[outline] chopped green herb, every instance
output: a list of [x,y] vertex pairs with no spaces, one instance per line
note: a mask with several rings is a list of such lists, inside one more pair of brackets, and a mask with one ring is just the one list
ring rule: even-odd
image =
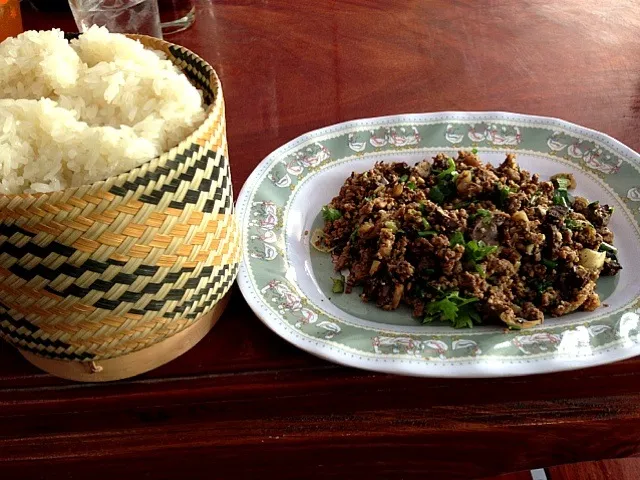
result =
[[365,201],[367,201],[368,202],[373,200],[373,197],[371,196],[367,196],[366,198],[365,196]]
[[566,207],[570,207],[572,201],[567,190],[558,189],[554,191],[553,200],[553,204]]
[[427,237],[435,235],[439,234],[437,233],[439,232],[432,230],[424,230],[426,231],[422,231],[418,232],[418,236],[421,237]]
[[451,322],[454,328],[463,328],[465,327],[472,328],[474,323],[481,323],[480,315],[471,304],[479,300],[475,297],[462,298],[456,290],[444,295],[444,297],[427,305],[426,310],[426,315],[423,320],[423,324],[438,320]]
[[474,147],[474,149],[473,147],[471,151],[473,154],[477,154],[478,153],[478,149]]
[[571,218],[567,218],[566,220],[565,218],[565,226],[570,229],[578,231],[583,229],[584,227],[584,223],[580,222],[577,221]]
[[498,250],[498,246],[491,246],[482,241],[472,240],[466,244],[465,249],[465,254],[469,261],[473,262],[477,262],[482,260],[488,256],[494,253]]
[[448,168],[442,171],[437,174],[438,183],[434,186],[430,188],[429,195],[430,200],[436,203],[441,204],[456,193],[456,186],[454,180],[458,173],[455,169],[455,162],[452,158],[448,158]]
[[322,215],[324,220],[327,221],[334,221],[342,217],[342,215],[340,211],[327,205],[326,205],[322,207]]
[[543,265],[549,269],[555,269],[557,266],[559,264],[555,261],[550,260],[546,259],[543,258],[541,262]]
[[399,179],[399,182],[404,183],[408,180],[409,176],[406,174],[402,175]]
[[415,182],[409,181],[411,182],[407,182],[406,185],[407,188],[413,191],[414,190],[418,187],[417,186]]
[[570,207],[573,202],[573,199],[569,193],[568,188],[570,184],[570,180],[565,178],[560,177],[555,179],[556,188],[554,192],[553,199],[553,204],[562,206],[566,207]]
[[463,233],[459,231],[457,231],[451,236],[449,240],[450,243],[450,247],[453,247],[457,245],[465,245],[465,242]]
[[483,266],[481,265],[476,264],[475,267],[476,272],[483,278],[486,277],[486,272]]
[[602,242],[599,248],[599,251],[610,252],[616,254],[618,251],[618,249],[612,245],[606,242]]
[[422,218],[422,223],[425,230],[430,230],[431,228],[431,227],[428,221],[424,218]]
[[500,207],[504,207],[509,195],[511,191],[509,187],[500,184],[496,184],[496,202]]
[[440,180],[444,179],[444,178],[453,173],[456,172],[456,167],[455,162],[452,158],[448,158],[448,167],[437,175],[437,178]]
[[430,189],[429,196],[430,199],[434,202],[440,204],[444,202],[446,198],[445,194],[442,190],[438,184]]
[[[448,199],[454,196],[457,191],[456,185],[454,180],[458,174],[455,170],[452,173],[447,170],[438,174],[439,182],[434,186],[430,188],[429,197],[434,203],[443,204]],[[447,174],[443,177],[440,176],[445,173]]]
[[332,286],[332,292],[335,293],[343,293],[345,287],[344,283],[344,279],[342,276],[339,278],[332,278],[333,285]]
[[490,218],[492,217],[492,213],[488,210],[484,209],[478,209],[475,213],[469,216],[469,220],[473,220],[477,218]]

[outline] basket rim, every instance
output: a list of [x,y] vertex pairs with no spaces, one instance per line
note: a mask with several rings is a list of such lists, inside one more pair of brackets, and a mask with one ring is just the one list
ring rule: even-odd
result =
[[111,186],[119,180],[123,181],[131,175],[139,173],[151,167],[154,168],[168,157],[183,151],[197,138],[204,134],[209,128],[208,122],[214,113],[220,106],[223,101],[222,86],[216,71],[207,61],[191,50],[181,45],[151,36],[139,34],[124,34],[129,38],[138,41],[146,48],[154,48],[148,44],[152,42],[162,44],[166,47],[172,46],[179,47],[187,51],[204,64],[205,68],[211,79],[212,89],[215,93],[212,103],[207,106],[205,118],[201,124],[190,134],[169,150],[127,171],[94,182],[66,188],[49,192],[0,194],[0,198],[11,200],[18,199],[40,198],[64,192],[73,196],[78,190],[89,187],[98,187],[104,185]]

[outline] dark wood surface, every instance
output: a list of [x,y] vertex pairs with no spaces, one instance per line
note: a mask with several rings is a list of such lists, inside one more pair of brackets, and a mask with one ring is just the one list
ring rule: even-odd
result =
[[[368,474],[376,478],[475,478],[564,463],[629,456],[640,452],[640,358],[580,371],[521,378],[469,380],[413,379],[363,372],[332,365],[293,348],[261,325],[236,290],[230,306],[217,326],[198,346],[180,358],[142,377],[107,385],[77,385],[40,373],[6,345],[0,345],[0,478],[255,478],[354,478]],[[221,77],[227,104],[228,138],[236,194],[255,165],[274,148],[311,129],[354,118],[399,113],[450,110],[503,110],[555,116],[606,132],[638,150],[640,144],[640,5],[635,1],[600,2],[595,0],[421,0],[261,0],[199,0],[195,26],[168,39],[193,49],[215,66]],[[70,15],[24,11],[25,28],[74,27]]]
[[[640,458],[628,458],[622,459],[588,462],[551,467],[543,470],[546,480],[636,480],[640,479]],[[489,478],[487,477],[480,480],[534,480],[533,473],[540,479],[540,473],[538,469],[535,473],[530,471],[524,471],[501,475]]]
[[[483,480],[532,480],[531,471],[523,471],[521,472],[517,472],[509,474],[506,474],[494,477],[480,479]],[[546,479],[549,480],[551,479]]]
[[640,459],[635,458],[633,459],[600,461],[588,463],[582,463],[574,465],[566,465],[549,468],[549,480],[635,480],[640,479]]

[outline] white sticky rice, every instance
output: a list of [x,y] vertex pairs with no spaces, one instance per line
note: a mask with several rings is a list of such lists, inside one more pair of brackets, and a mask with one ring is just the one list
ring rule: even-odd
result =
[[29,31],[0,43],[0,194],[47,192],[86,184],[125,172],[169,150],[194,131],[203,121],[205,116],[202,95],[163,53],[146,49],[138,42],[119,34],[111,34],[104,28],[93,27],[76,40],[66,42],[62,31]]

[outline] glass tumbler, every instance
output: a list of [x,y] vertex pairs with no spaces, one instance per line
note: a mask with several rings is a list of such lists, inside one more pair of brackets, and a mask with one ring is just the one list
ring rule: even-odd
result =
[[184,30],[191,26],[195,20],[195,9],[194,0],[158,0],[160,18],[162,30],[165,35],[179,32]]
[[84,32],[92,25],[105,26],[112,32],[119,33],[129,33],[142,34],[162,38],[157,0],[68,0],[79,31]]

